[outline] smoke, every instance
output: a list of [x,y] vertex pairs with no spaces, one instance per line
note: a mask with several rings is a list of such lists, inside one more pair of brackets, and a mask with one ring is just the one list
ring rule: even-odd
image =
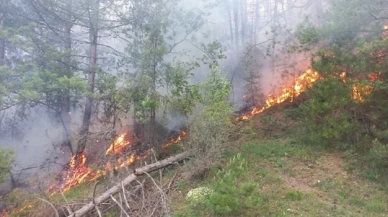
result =
[[[299,8],[294,5],[305,5],[297,1],[279,1],[276,17],[275,14],[274,1],[268,1],[271,5],[259,4],[257,10],[261,13],[256,17],[251,17],[255,1],[249,0],[247,5],[249,13],[248,26],[254,26],[255,31],[248,31],[243,38],[236,43],[232,41],[234,36],[230,34],[230,28],[228,16],[228,10],[223,1],[216,0],[204,1],[195,1],[185,0],[180,4],[187,10],[204,10],[209,14],[206,22],[200,31],[193,33],[188,40],[194,37],[196,42],[207,44],[216,41],[221,42],[226,49],[225,53],[227,58],[220,61],[220,67],[224,72],[233,85],[233,91],[230,98],[237,111],[247,106],[243,96],[247,94],[246,84],[252,79],[256,80],[259,87],[259,92],[253,94],[268,96],[270,94],[274,94],[294,76],[296,77],[300,72],[305,71],[309,64],[309,52],[301,54],[289,52],[288,48],[297,42],[293,34],[298,24],[304,21],[306,16],[314,17],[315,8]],[[58,119],[51,115],[44,109],[40,108],[31,113],[28,118],[21,123],[23,135],[9,135],[0,137],[0,147],[10,148],[15,151],[17,168],[23,168],[37,166],[53,161],[64,163],[69,159],[69,153],[60,146],[63,141],[63,129]],[[99,47],[99,52],[103,53],[99,63],[104,71],[115,74],[121,71],[115,64],[119,61],[111,57],[120,52],[124,53],[127,43],[119,38],[109,37],[111,34],[103,34],[100,43],[107,45]],[[177,131],[186,125],[186,117],[176,113],[168,113],[164,118],[160,117],[165,114],[159,114],[159,122],[165,122],[164,126],[171,131]],[[190,55],[179,58],[183,61],[189,61],[192,57],[201,58],[205,53],[191,42],[184,41],[175,48],[177,53],[184,51]],[[194,77],[189,81],[193,83],[202,83],[211,69],[203,64],[193,71]],[[81,124],[83,112],[80,108],[71,112],[72,124],[72,134],[76,135]],[[131,115],[124,115],[116,126],[117,131],[133,125]],[[97,120],[91,128],[91,132],[109,131],[114,126],[101,125]],[[176,33],[177,38],[184,37],[185,33],[182,29]],[[253,71],[257,78],[249,78],[248,73]],[[171,55],[165,59],[171,61],[177,56]],[[168,91],[162,86],[159,90],[162,94]],[[48,171],[49,167],[44,166],[44,170]],[[85,31],[80,29],[74,31]]]

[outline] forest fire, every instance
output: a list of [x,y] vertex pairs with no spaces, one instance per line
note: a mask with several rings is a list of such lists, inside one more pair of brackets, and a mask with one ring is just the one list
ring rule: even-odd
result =
[[[270,96],[266,99],[266,103],[263,107],[259,108],[258,107],[254,107],[251,112],[242,116],[241,120],[246,120],[258,114],[263,112],[274,105],[279,104],[289,99],[292,101],[294,97],[298,96],[314,83],[321,78],[318,73],[308,69],[307,71],[296,79],[293,86],[289,87],[283,89],[281,94],[278,97]],[[354,79],[355,83],[352,88],[353,95],[353,99],[357,102],[364,102],[364,96],[369,95],[372,91],[372,87],[369,85],[361,85],[358,79]],[[379,75],[372,73],[367,76],[367,78],[370,82],[374,82],[379,80]],[[347,81],[346,72],[341,72],[332,77],[339,77],[345,84]]]
[[97,176],[97,173],[95,172],[90,168],[86,166],[86,154],[85,150],[81,152],[81,153],[73,155],[69,163],[69,168],[61,174],[62,181],[53,185],[49,188],[49,192],[55,189],[60,189],[64,191],[68,191],[71,187],[93,179]]
[[107,150],[106,153],[106,155],[112,154],[112,155],[120,153],[122,150],[130,144],[130,141],[125,140],[126,134],[127,133],[122,133],[117,137]]
[[[132,165],[137,160],[144,159],[152,153],[151,149],[145,151],[137,155],[133,153],[126,153],[126,148],[130,146],[131,142],[127,137],[127,133],[123,133],[118,135],[105,152],[106,156],[111,155],[116,157],[115,163],[110,162],[106,163],[105,167],[101,169],[97,170],[92,169],[86,165],[86,152],[85,150],[78,154],[73,155],[69,163],[69,168],[60,174],[61,180],[51,186],[49,189],[50,192],[61,190],[59,191],[68,191],[71,187],[79,185],[79,184],[95,180],[96,179],[107,174],[107,172],[112,171],[113,169],[117,170],[126,166]],[[173,144],[179,143],[186,134],[186,131],[180,131],[178,138],[173,138],[167,143],[161,146],[164,148],[166,148]]]
[[4,217],[8,216],[8,214],[6,210],[4,208],[0,213],[0,217]]
[[372,91],[372,87],[369,85],[362,86],[358,85],[353,85],[353,99],[357,102],[363,102],[365,101],[364,97],[365,95],[369,95]]
[[173,137],[170,141],[170,142],[167,143],[162,146],[164,148],[166,148],[173,144],[175,144],[181,141],[183,137],[184,137],[188,134],[184,131],[182,131],[178,134],[180,135],[175,139]]
[[293,98],[298,96],[302,93],[315,82],[320,78],[319,73],[315,72],[310,69],[309,69],[303,74],[295,79],[295,83],[293,86],[289,87],[283,89],[281,93],[278,97],[270,96],[266,99],[266,104],[262,107],[261,108],[255,107],[253,109],[250,113],[246,114],[240,119],[245,120],[246,120],[258,114],[263,112],[269,108],[275,105],[283,102],[289,99],[293,100]]

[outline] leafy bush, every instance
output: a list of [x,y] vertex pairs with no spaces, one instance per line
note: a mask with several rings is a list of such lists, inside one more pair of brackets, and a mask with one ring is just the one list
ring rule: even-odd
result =
[[351,108],[354,103],[352,96],[352,89],[351,85],[344,83],[339,78],[327,78],[319,82],[310,90],[308,92],[310,99],[302,104],[301,108],[304,114],[304,125],[306,130],[304,140],[310,144],[319,143],[319,145],[331,146],[337,144],[341,141],[347,141],[351,142],[355,140],[354,134],[358,129],[358,123],[353,118],[353,113],[351,112]]
[[212,193],[205,196],[202,202],[194,203],[187,203],[185,211],[177,216],[255,216],[259,216],[261,211],[266,208],[266,202],[261,198],[258,185],[247,178],[247,161],[239,154],[231,159],[224,170],[218,172],[211,183],[209,189],[212,189]]
[[259,127],[263,135],[264,135],[267,137],[273,137],[280,132],[278,131],[284,128],[283,123],[272,115],[271,114],[269,115],[265,115],[261,117],[260,122],[260,127]]
[[11,151],[7,151],[3,149],[0,148],[0,183],[5,182],[3,181],[7,178],[8,172],[9,168],[10,170],[11,165],[14,161],[14,153]]
[[374,140],[373,145],[366,157],[366,161],[369,167],[365,171],[366,176],[369,178],[377,180],[377,179],[384,178],[388,178],[386,177],[381,177],[384,175],[388,174],[388,145],[383,144],[378,141],[379,140]]
[[190,137],[189,138],[187,148],[193,151],[197,158],[205,161],[210,163],[220,158],[223,150],[223,144],[227,142],[230,134],[231,120],[228,116],[232,110],[228,99],[231,88],[231,85],[225,77],[217,67],[213,66],[211,73],[205,83],[201,85],[200,90],[202,108],[201,113],[194,118],[189,126]]

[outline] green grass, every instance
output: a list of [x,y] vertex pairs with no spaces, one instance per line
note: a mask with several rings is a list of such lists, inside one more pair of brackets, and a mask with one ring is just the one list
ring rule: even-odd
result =
[[278,159],[290,157],[296,157],[301,159],[310,160],[314,159],[319,156],[319,152],[315,152],[310,148],[295,144],[290,140],[271,140],[267,141],[262,141],[245,145],[243,146],[242,151],[243,154],[249,157],[258,157],[270,160],[278,164],[282,164],[282,161]]
[[[246,174],[247,180],[252,181],[258,185],[260,189],[260,194],[255,195],[261,203],[262,208],[259,216],[278,217],[279,216],[347,216],[351,217],[378,216],[388,216],[388,197],[385,191],[381,191],[379,185],[354,174],[348,174],[345,167],[346,163],[336,165],[335,162],[330,162],[331,159],[336,159],[340,161],[334,153],[329,153],[322,149],[317,150],[312,147],[308,147],[293,143],[291,139],[272,139],[274,140],[255,141],[247,142],[241,146],[238,150],[230,150],[224,156],[224,161],[226,161],[237,152],[240,152],[243,158],[247,159],[248,163]],[[207,186],[210,181],[215,177],[211,174],[208,178],[200,182],[196,182],[194,186],[189,182],[184,182],[186,192],[192,188],[200,186]],[[181,198],[178,213],[182,213],[185,201]],[[253,212],[245,216],[258,216],[257,213]],[[188,215],[178,215],[181,216],[190,216]],[[172,207],[177,207],[176,204]],[[179,186],[183,185],[181,182]]]
[[299,191],[287,191],[285,195],[286,199],[294,201],[298,201],[302,200],[302,193]]

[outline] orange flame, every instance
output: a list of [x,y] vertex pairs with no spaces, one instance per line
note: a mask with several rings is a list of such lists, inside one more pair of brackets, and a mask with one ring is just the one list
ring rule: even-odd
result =
[[383,39],[387,39],[388,37],[388,25],[384,25],[383,30],[382,37]]
[[[56,183],[52,185],[49,189],[49,191],[59,190],[66,191],[72,187],[87,182],[92,181],[102,176],[107,174],[107,172],[113,170],[113,169],[117,170],[124,167],[132,164],[138,160],[147,158],[153,151],[150,149],[139,155],[131,154],[125,157],[123,156],[116,158],[116,162],[112,166],[112,162],[108,162],[104,168],[96,171],[86,166],[86,154],[85,149],[82,153],[73,155],[72,156],[69,163],[69,169],[63,172],[61,176],[63,180]],[[122,133],[111,144],[106,151],[106,155],[113,155],[117,156],[119,154],[124,155],[124,149],[130,145],[130,141],[125,139],[128,133]],[[164,148],[176,143],[180,142],[185,135],[186,135],[186,131],[181,131],[177,138],[173,138],[167,143],[161,146]]]
[[266,103],[263,107],[259,108],[255,106],[251,112],[242,116],[242,120],[246,120],[258,114],[263,112],[269,108],[275,105],[283,102],[289,99],[293,100],[293,98],[298,96],[302,93],[315,82],[320,78],[319,73],[315,72],[310,69],[307,70],[307,71],[296,79],[295,78],[295,83],[292,87],[288,87],[283,89],[281,94],[277,97],[275,97],[271,95],[266,99]]
[[8,212],[4,209],[0,212],[0,217],[4,217],[8,216]]
[[362,86],[358,85],[353,85],[353,99],[356,101],[360,102],[364,102],[364,96],[369,95],[372,91],[372,87],[369,85]]
[[127,134],[125,133],[123,133],[119,135],[110,146],[106,151],[106,155],[112,154],[113,155],[117,154],[122,152],[123,149],[129,145],[130,145],[130,141],[126,141],[125,138]]
[[60,186],[57,184],[52,185],[49,189],[49,191],[51,191],[57,188],[62,189],[60,190],[66,191],[70,189],[71,187],[88,181],[95,178],[98,175],[92,169],[86,166],[86,152],[84,149],[81,153],[73,155],[69,163],[69,168],[68,170],[63,172],[62,176],[64,180]]
[[173,138],[170,140],[171,141],[165,144],[161,146],[164,148],[166,148],[181,141],[187,134],[185,131],[181,131],[179,134],[179,136],[175,139]]

